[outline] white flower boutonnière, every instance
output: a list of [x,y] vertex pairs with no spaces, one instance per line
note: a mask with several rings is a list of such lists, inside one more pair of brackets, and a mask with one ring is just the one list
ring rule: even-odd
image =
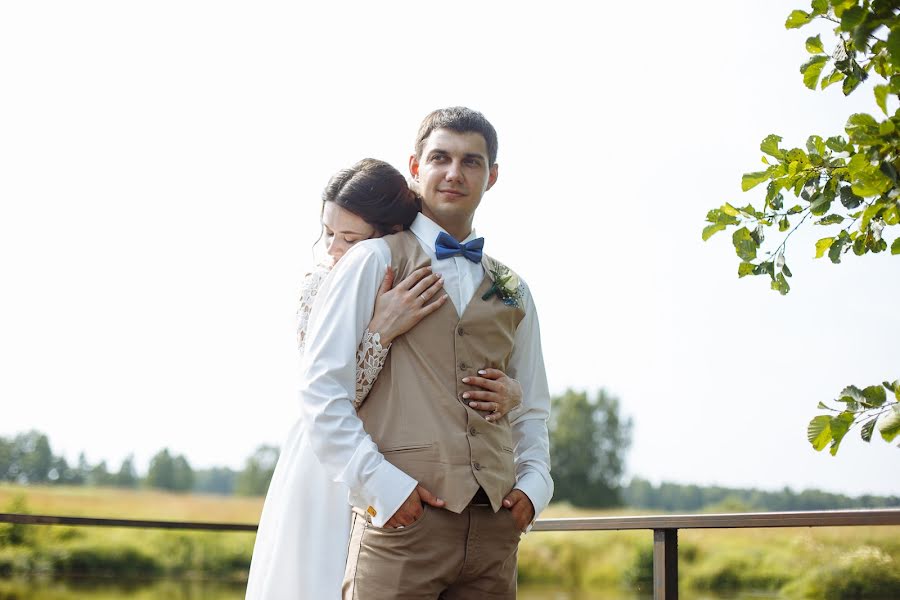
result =
[[509,306],[518,308],[523,295],[523,287],[519,276],[504,265],[497,263],[488,268],[493,283],[487,292],[482,296],[482,300],[487,300],[496,295],[505,304]]

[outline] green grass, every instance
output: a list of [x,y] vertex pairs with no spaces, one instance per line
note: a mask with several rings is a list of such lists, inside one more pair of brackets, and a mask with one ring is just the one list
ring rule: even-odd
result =
[[[836,528],[717,530],[682,530],[679,534],[679,570],[683,593],[688,597],[756,590],[786,598],[831,599],[845,598],[900,599],[900,527],[842,527]],[[0,525],[0,578],[72,575],[83,576],[213,578],[240,582],[245,579],[254,540],[253,533],[180,532],[165,530],[48,526],[23,527],[10,533],[10,525]],[[648,531],[613,531],[609,532],[532,532],[523,537],[519,554],[519,576],[522,586],[546,586],[573,590],[620,589],[652,589],[652,534]],[[0,511],[8,512],[15,497],[24,497],[29,512],[60,515],[256,523],[263,499],[88,488],[22,487],[0,484]],[[600,511],[574,509],[565,505],[552,505],[543,516],[557,517],[635,514],[632,510]]]

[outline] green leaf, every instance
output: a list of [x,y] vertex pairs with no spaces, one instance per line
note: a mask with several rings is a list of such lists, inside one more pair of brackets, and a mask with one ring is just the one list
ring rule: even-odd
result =
[[779,273],[776,277],[771,283],[771,289],[778,291],[782,295],[786,295],[790,291],[790,287],[788,283],[785,278],[784,274]]
[[897,435],[900,434],[900,404],[895,404],[887,415],[882,416],[878,425],[878,427],[883,439],[888,442],[892,442]]
[[842,223],[844,221],[844,217],[840,215],[836,214],[832,214],[816,221],[815,222],[816,225],[829,225]]
[[887,105],[887,96],[889,92],[889,89],[887,85],[876,85],[873,90],[877,105],[879,106],[886,116],[888,114]]
[[816,194],[811,202],[810,209],[811,214],[818,216],[826,214],[830,208],[832,200],[827,196],[823,194]]
[[[889,189],[892,183],[890,179],[882,172],[878,166],[872,165],[868,158],[862,153],[854,154],[848,164],[848,170],[851,177],[851,186],[852,192],[858,196],[864,197],[880,195]],[[861,115],[867,117],[869,115]]]
[[782,268],[782,273],[787,277],[792,277],[792,273],[787,264],[784,264]]
[[848,385],[842,390],[838,401],[845,402],[862,402],[864,398],[863,393],[856,385]]
[[[841,262],[841,253],[844,245],[849,241],[849,237],[838,236],[828,250],[828,255],[833,264],[838,264]],[[842,230],[842,234],[847,233]]]
[[888,36],[886,42],[886,48],[888,55],[888,59],[890,63],[895,69],[900,67],[900,27],[894,27]]
[[855,113],[848,118],[845,128],[851,136],[856,133],[870,133],[877,131],[878,123],[874,117],[866,113]]
[[840,199],[843,206],[849,210],[851,210],[859,206],[863,201],[863,199],[852,192],[852,189],[848,186],[840,187]]
[[756,276],[761,275],[768,274],[774,278],[774,264],[770,261],[765,261],[756,265],[753,270],[752,275]]
[[860,231],[867,230],[872,219],[876,217],[881,210],[881,204],[875,203],[866,208],[863,212],[859,227]]
[[814,90],[818,84],[819,78],[826,62],[828,61],[827,55],[817,55],[812,57],[800,67],[800,71],[803,76],[803,81],[807,88]]
[[824,449],[832,439],[830,424],[831,422],[831,417],[827,415],[819,415],[811,420],[808,425],[807,432],[808,440],[816,451],[820,451]]
[[812,15],[822,15],[827,13],[829,4],[827,0],[812,0],[811,5],[813,10]]
[[841,17],[844,11],[851,7],[856,5],[858,0],[829,0],[833,8],[835,16],[839,18]]
[[779,149],[778,144],[783,139],[779,136],[774,134],[770,134],[761,142],[760,149],[764,153],[779,159],[783,158],[783,151]]
[[787,231],[790,227],[790,223],[787,217],[785,215],[779,222],[778,227],[780,232],[782,232]]
[[836,238],[830,237],[821,239],[816,242],[816,253],[815,258],[822,258],[832,245],[835,239]]
[[864,80],[855,76],[849,76],[843,81],[842,88],[842,93],[846,96],[850,95],[862,82]]
[[866,442],[870,442],[874,429],[878,417],[873,417],[864,423],[861,429],[860,433],[862,440]]
[[789,15],[785,23],[785,27],[788,29],[795,29],[807,24],[811,21],[813,15],[800,10],[794,10]]
[[812,135],[807,138],[806,146],[812,160],[813,155],[823,155],[825,152],[825,145],[823,140],[820,136],[816,135]]
[[896,127],[892,121],[888,119],[884,121],[879,124],[879,133],[882,137],[887,136],[894,132],[896,129]]
[[840,444],[843,438],[849,430],[855,419],[855,415],[850,412],[846,411],[841,413],[837,416],[832,418],[830,424],[832,439],[830,450],[832,456],[836,455]]
[[898,238],[894,240],[891,246],[891,254],[894,255],[900,255],[900,237],[898,237]]
[[821,401],[819,401],[817,407],[818,409],[833,410],[833,409]]
[[741,259],[748,262],[756,259],[758,245],[752,236],[750,231],[746,227],[742,227],[734,232],[732,238],[736,253]]
[[887,208],[883,214],[882,217],[886,225],[890,226],[897,225],[900,221],[900,206],[895,203]]
[[811,54],[817,54],[824,53],[824,47],[820,38],[820,35],[815,35],[817,36],[807,38],[805,45],[807,50]]
[[738,269],[738,277],[742,278],[748,275],[753,275],[756,265],[748,262],[740,262]]
[[716,233],[725,229],[727,225],[720,223],[715,223],[705,227],[702,232],[702,237],[703,241],[706,241]]
[[826,146],[836,152],[841,152],[845,151],[847,147],[847,143],[842,136],[834,136],[828,138],[825,142]]
[[820,86],[823,91],[825,89],[834,83],[838,82],[844,79],[846,76],[844,73],[836,69],[828,75],[822,78]]
[[795,205],[789,209],[787,214],[792,215],[801,213],[803,210],[802,206],[798,205]]
[[854,5],[844,11],[841,17],[841,29],[848,32],[853,30],[865,21],[867,15],[865,10],[861,6]]
[[745,216],[752,217],[758,219],[762,219],[766,214],[756,210],[751,204],[748,204],[742,208],[736,210]]
[[747,173],[742,176],[742,182],[741,187],[744,192],[748,191],[757,185],[769,179],[770,175],[770,170],[765,170],[767,171]]
[[886,400],[886,396],[885,389],[880,385],[873,385],[865,388],[862,392],[865,404],[871,407],[878,407],[883,405]]
[[741,214],[736,208],[728,203],[726,203],[719,209],[724,213],[729,216],[733,217],[737,217]]

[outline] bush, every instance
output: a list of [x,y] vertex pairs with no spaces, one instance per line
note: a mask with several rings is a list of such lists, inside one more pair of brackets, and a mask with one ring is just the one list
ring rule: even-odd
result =
[[900,597],[900,568],[890,555],[875,547],[864,546],[846,555],[839,560],[837,565],[824,566],[810,571],[803,577],[785,588],[786,592],[795,597],[831,600],[892,600]]
[[[31,528],[26,525],[10,523],[0,523],[0,548],[7,546],[17,546],[29,544],[32,538],[31,533]],[[28,514],[29,512],[24,495],[18,494],[11,501],[4,512],[20,514]]]
[[623,582],[625,586],[636,591],[647,592],[652,591],[653,587],[653,547],[650,545],[642,545],[636,551],[632,564],[625,572],[623,576]]
[[134,577],[160,574],[162,569],[156,560],[139,549],[131,546],[91,546],[84,544],[71,544],[53,551],[50,555],[53,570],[55,575]]

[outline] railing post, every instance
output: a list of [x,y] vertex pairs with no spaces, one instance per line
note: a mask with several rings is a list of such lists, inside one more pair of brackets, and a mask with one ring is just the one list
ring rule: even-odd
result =
[[654,542],[653,547],[653,568],[654,590],[654,600],[678,600],[678,565],[677,542],[677,529],[653,529]]

